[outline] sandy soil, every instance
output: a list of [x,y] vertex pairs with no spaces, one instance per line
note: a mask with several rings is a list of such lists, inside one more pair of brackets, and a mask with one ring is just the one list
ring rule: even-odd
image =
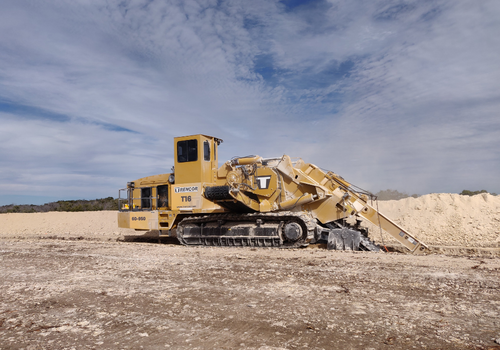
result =
[[493,340],[500,337],[500,258],[453,257],[438,255],[416,256],[393,253],[350,253],[311,249],[294,250],[237,248],[198,248],[167,244],[46,240],[2,240],[0,251],[0,349],[11,349],[312,349],[500,349]]
[[75,239],[79,237],[87,239],[102,240],[115,240],[121,236],[133,234],[134,230],[122,229],[118,228],[117,219],[117,212],[113,211],[101,211],[99,212],[59,212],[37,213],[16,213],[0,214],[0,237],[34,238],[36,237],[45,238],[49,236],[56,236],[60,238]]
[[[1,214],[0,220],[0,349],[269,349],[500,349],[500,256],[479,254],[478,248],[498,250],[499,201],[495,196],[461,198],[454,195],[429,195],[421,198],[379,203],[380,210],[409,229],[422,227],[419,237],[429,244],[465,245],[460,252],[448,249],[446,254],[413,255],[396,253],[339,252],[312,247],[299,250],[236,248],[183,247],[172,242],[156,244],[122,241],[131,231],[116,229],[116,212],[23,214]],[[427,222],[443,220],[449,224],[428,226]],[[449,229],[461,224],[455,232]],[[481,223],[469,226],[469,221]]]
[[[408,198],[396,201],[379,201],[379,210],[423,241],[432,245],[451,245],[473,247],[500,247],[500,196],[493,196],[489,194],[482,194],[474,196],[463,196],[456,194],[431,194],[416,198]],[[380,235],[374,232],[374,237],[380,239]],[[384,239],[390,240],[389,236]]]

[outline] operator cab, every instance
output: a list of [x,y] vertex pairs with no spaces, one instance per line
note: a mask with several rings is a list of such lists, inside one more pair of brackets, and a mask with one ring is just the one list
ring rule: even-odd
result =
[[217,138],[200,134],[174,138],[174,173],[149,176],[127,183],[127,188],[119,190],[119,211],[141,211],[164,210],[172,209],[171,205],[172,201],[172,186],[186,184],[215,182],[218,168],[217,149],[222,140]]
[[200,134],[174,138],[175,150],[175,184],[191,183],[213,182],[218,168],[217,149],[222,140],[214,137]]

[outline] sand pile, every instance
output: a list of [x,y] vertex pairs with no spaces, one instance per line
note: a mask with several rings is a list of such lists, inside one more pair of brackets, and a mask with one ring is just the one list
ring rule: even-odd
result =
[[[500,196],[493,196],[489,194],[483,194],[472,196],[463,196],[456,194],[430,194],[415,198],[407,198],[395,201],[379,201],[379,210],[395,222],[416,236],[424,242],[429,244],[456,245],[472,247],[500,247]],[[379,240],[381,235],[375,232],[374,237]],[[384,235],[384,239],[389,239],[388,235]]]
[[[379,201],[379,210],[425,243],[432,245],[448,245],[472,247],[500,247],[500,196],[492,196],[488,194],[482,194],[470,197],[456,194],[431,194],[416,198],[410,198],[394,201]],[[45,237],[54,236],[72,238],[78,237],[106,239],[115,239],[121,236],[134,234],[133,230],[121,229],[117,228],[117,213],[113,211],[102,211],[100,212],[65,212],[0,214],[0,237]],[[375,226],[372,230],[373,237],[377,242],[381,243],[380,231]],[[385,243],[391,242],[391,237],[384,233],[383,238]]]

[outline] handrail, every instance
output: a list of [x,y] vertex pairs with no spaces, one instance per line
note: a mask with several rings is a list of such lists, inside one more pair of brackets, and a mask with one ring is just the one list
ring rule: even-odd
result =
[[[132,197],[128,197],[128,188],[122,188],[124,189],[119,189],[118,204],[118,210],[121,211],[137,211],[152,210],[153,208],[153,200],[157,200],[159,198],[152,197],[154,196],[146,197],[137,197],[139,198]],[[142,204],[142,200],[147,200],[145,199],[149,200],[150,205],[147,207],[143,207]],[[134,207],[133,204],[134,200],[140,200],[141,202],[141,206],[138,206]],[[122,191],[127,191],[127,197],[122,199],[121,195]]]

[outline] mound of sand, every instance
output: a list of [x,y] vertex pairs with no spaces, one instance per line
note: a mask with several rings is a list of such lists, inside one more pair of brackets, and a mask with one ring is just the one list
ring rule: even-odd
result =
[[[474,247],[500,247],[500,196],[493,196],[489,194],[481,194],[473,196],[463,196],[456,194],[430,194],[415,198],[407,198],[395,201],[379,201],[379,210],[391,219],[427,244],[454,245]],[[374,238],[380,241],[380,234],[374,232]],[[384,240],[390,240],[388,235],[384,235]]]
[[[394,201],[379,201],[379,210],[425,243],[431,245],[450,245],[472,247],[500,247],[500,196],[492,196],[488,194],[482,194],[470,197],[456,194],[431,194],[416,198],[410,198]],[[133,230],[117,228],[117,213],[113,211],[102,211],[100,212],[57,212],[24,214],[20,213],[0,214],[0,237],[47,237],[54,236],[70,238],[115,239],[121,236],[134,234]],[[382,242],[378,228],[371,227],[372,235],[377,242]],[[382,238],[385,243],[395,242],[385,233]]]

